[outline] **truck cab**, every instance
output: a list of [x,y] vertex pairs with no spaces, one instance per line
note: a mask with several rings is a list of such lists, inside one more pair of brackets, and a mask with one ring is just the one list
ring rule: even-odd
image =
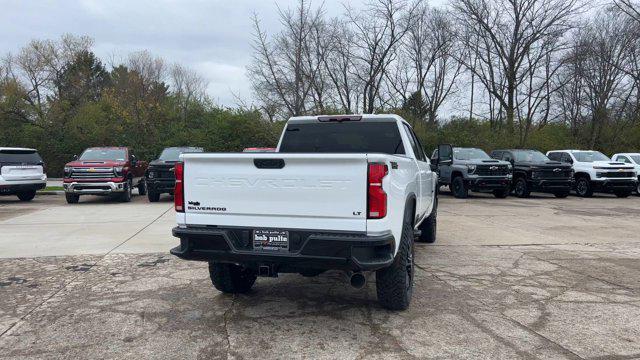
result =
[[123,202],[131,201],[133,187],[137,188],[140,195],[146,194],[146,189],[144,181],[144,174],[147,167],[147,163],[138,159],[128,147],[93,147],[87,149],[73,161],[66,164],[64,170],[63,186],[67,202],[71,204],[78,202],[81,195],[110,195],[118,197]]
[[521,198],[525,198],[529,197],[531,192],[535,192],[550,193],[559,198],[564,198],[568,196],[571,189],[573,177],[573,171],[570,165],[556,161],[552,161],[545,155],[537,150],[527,149],[505,149],[491,151],[491,157],[495,159],[506,161],[512,164],[513,170],[512,190],[514,195]]
[[638,176],[638,183],[635,191],[636,195],[640,196],[640,153],[621,153],[612,155],[612,160],[614,161],[623,163],[634,166],[634,168]]
[[557,161],[571,165],[574,171],[574,188],[577,195],[581,197],[591,197],[594,192],[612,193],[621,198],[630,196],[633,191],[637,189],[638,184],[637,174],[635,169],[632,165],[621,162],[612,161],[610,158],[600,152],[591,150],[553,150],[546,153],[551,160]]
[[20,201],[31,201],[35,196],[37,191],[46,187],[47,177],[45,173],[45,166],[43,160],[35,149],[6,147],[0,147],[0,196],[12,195],[16,195]]
[[163,150],[157,159],[150,162],[145,173],[145,182],[147,190],[147,197],[150,202],[155,202],[159,201],[160,195],[164,193],[173,194],[175,183],[175,176],[174,171],[175,163],[179,161],[180,155],[187,153],[192,153],[196,152],[200,153],[204,151],[202,147],[168,147]]
[[213,285],[222,292],[235,293],[248,291],[259,276],[276,276],[280,273],[299,273],[305,276],[314,276],[328,270],[344,271],[352,286],[364,287],[367,272],[375,272],[378,299],[384,307],[397,310],[406,309],[410,303],[414,280],[413,248],[414,240],[430,243],[436,240],[437,194],[436,189],[437,177],[410,125],[401,117],[394,115],[333,115],[289,118],[275,153],[191,153],[181,155],[182,162],[176,164],[175,204],[177,225],[172,233],[181,243],[170,251],[181,259],[207,261]]
[[435,161],[443,156],[440,151],[447,150],[446,160],[440,161],[438,165],[439,175],[439,185],[443,185],[448,186],[453,194],[457,198],[466,198],[469,191],[484,192],[491,192],[496,198],[504,198],[508,196],[512,177],[512,167],[511,163],[505,161],[493,159],[483,150],[476,148],[452,147],[448,145],[435,150],[432,155],[432,161]]

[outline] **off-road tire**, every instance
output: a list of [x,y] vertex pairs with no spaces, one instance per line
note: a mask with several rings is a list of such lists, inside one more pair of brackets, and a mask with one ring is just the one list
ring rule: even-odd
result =
[[515,182],[513,191],[515,196],[519,198],[526,198],[530,197],[531,190],[530,189],[527,183],[526,178],[522,177],[518,177]]
[[557,198],[565,198],[569,196],[570,192],[568,191],[558,191],[560,192],[555,192],[554,195]]
[[80,195],[71,193],[65,193],[65,197],[68,204],[75,204],[79,202]]
[[149,202],[158,202],[160,198],[160,193],[156,193],[156,192],[149,191],[147,194],[147,195]]
[[593,190],[591,186],[590,181],[587,177],[581,176],[576,179],[575,189],[576,193],[579,197],[592,197],[593,195]]
[[494,197],[502,199],[507,197],[509,194],[509,189],[497,189],[492,191]]
[[255,271],[233,264],[209,262],[209,272],[211,281],[216,289],[224,293],[236,294],[239,293],[246,293],[251,289],[257,278]]
[[30,201],[35,197],[36,193],[36,191],[34,190],[29,190],[31,191],[26,191],[17,193],[17,197],[18,197],[20,201],[26,202]]
[[618,190],[614,192],[615,196],[619,198],[625,198],[629,197],[632,193],[632,191],[630,190]]
[[435,243],[437,236],[437,218],[438,198],[439,197],[435,196],[434,201],[434,205],[430,215],[425,219],[423,221],[419,227],[420,235],[417,239],[419,242],[430,243]]
[[146,195],[147,193],[147,187],[146,182],[147,181],[143,180],[138,184],[138,194],[141,195]]
[[130,179],[127,181],[126,188],[120,195],[120,201],[123,202],[130,202],[132,198],[132,182]]
[[636,196],[640,196],[640,176],[638,179],[638,184],[636,190]]
[[376,271],[376,287],[378,300],[381,306],[390,310],[404,310],[408,308],[411,301],[414,278],[414,264],[413,227],[410,216],[411,212],[405,211],[405,216],[399,249],[392,264],[388,267]]
[[466,185],[462,176],[458,176],[454,178],[453,179],[451,183],[451,191],[456,199],[457,198],[463,199],[468,197],[468,189]]

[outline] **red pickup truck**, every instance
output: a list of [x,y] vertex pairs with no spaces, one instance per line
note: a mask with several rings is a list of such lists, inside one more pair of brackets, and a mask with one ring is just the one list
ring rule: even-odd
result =
[[131,201],[133,187],[137,187],[140,195],[146,195],[146,185],[144,181],[144,174],[147,168],[147,163],[138,159],[128,147],[93,147],[85,150],[79,158],[65,165],[63,185],[68,203],[78,203],[80,195],[115,195],[123,202]]

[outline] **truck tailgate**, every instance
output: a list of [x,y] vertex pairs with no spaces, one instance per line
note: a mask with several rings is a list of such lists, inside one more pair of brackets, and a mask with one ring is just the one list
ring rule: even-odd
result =
[[366,232],[367,180],[367,154],[266,154],[184,154],[185,221],[187,225],[241,226],[259,228],[328,229]]

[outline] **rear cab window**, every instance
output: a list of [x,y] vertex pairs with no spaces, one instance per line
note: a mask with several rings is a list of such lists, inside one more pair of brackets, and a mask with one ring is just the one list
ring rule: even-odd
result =
[[315,122],[293,123],[288,124],[283,136],[279,151],[283,153],[376,153],[405,155],[405,151],[397,123],[393,121],[384,122],[364,121],[345,121],[341,122]]
[[1,149],[0,152],[0,164],[15,164],[36,165],[43,164],[43,161],[40,155],[34,150],[5,149]]

